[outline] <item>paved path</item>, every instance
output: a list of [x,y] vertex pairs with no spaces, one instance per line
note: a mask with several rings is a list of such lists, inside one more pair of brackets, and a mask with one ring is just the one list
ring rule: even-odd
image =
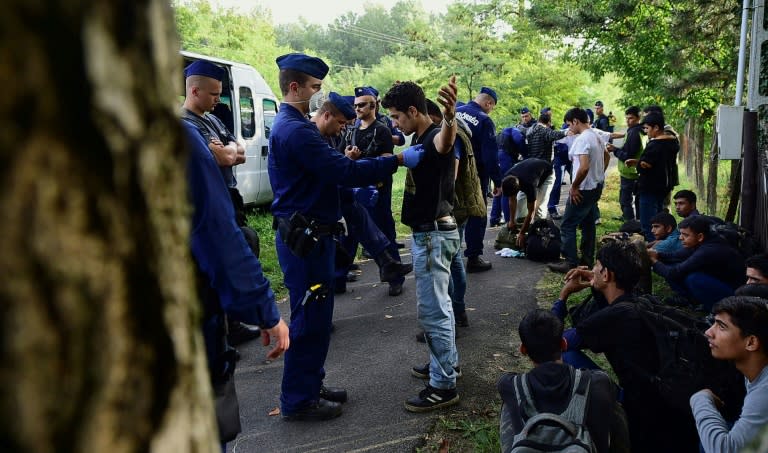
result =
[[[410,376],[410,367],[428,362],[427,346],[414,340],[418,331],[413,275],[408,276],[403,294],[398,297],[388,297],[386,284],[378,283],[378,270],[371,260],[361,263],[363,272],[359,282],[350,283],[346,294],[336,296],[334,319],[335,328],[326,365],[326,385],[347,388],[350,397],[340,418],[324,422],[284,422],[279,415],[270,417],[269,412],[278,407],[283,359],[270,363],[264,361],[266,349],[256,342],[240,346],[242,358],[236,373],[243,431],[235,441],[229,444],[229,451],[239,453],[262,452],[410,452],[424,443],[425,434],[429,432],[440,414],[482,412],[497,398],[495,383],[503,372],[530,366],[520,360],[516,330],[522,315],[536,306],[535,286],[545,271],[545,265],[522,259],[504,258],[494,255],[493,243],[499,228],[489,228],[486,233],[484,258],[493,263],[493,270],[477,274],[468,274],[467,304],[470,328],[458,328],[457,342],[463,374],[458,383],[461,403],[453,408],[429,414],[411,414],[404,409],[403,402],[423,389],[423,381]],[[282,300],[280,307],[286,320],[289,316],[289,304]],[[561,214],[569,185],[562,186]],[[407,247],[403,254],[404,262],[411,262]]]
[[[386,285],[373,281],[379,275],[374,263],[367,261],[362,264],[363,273],[359,281],[349,284],[347,293],[336,297],[334,321],[335,328],[326,365],[326,385],[345,387],[350,395],[342,416],[334,420],[319,423],[285,422],[278,416],[268,416],[269,412],[279,406],[279,391],[283,363],[281,359],[271,363],[264,363],[265,349],[255,341],[240,347],[242,358],[236,373],[244,432],[229,447],[235,452],[408,452],[422,444],[424,435],[433,426],[437,414],[411,414],[404,409],[403,402],[423,389],[423,381],[410,376],[410,368],[428,361],[426,345],[414,341],[418,330],[413,275],[408,275],[403,295],[389,298]],[[463,411],[486,408],[496,396],[495,383],[502,372],[514,368],[517,344],[512,335],[523,313],[536,306],[534,288],[544,270],[543,265],[524,260],[499,257],[493,254],[493,244],[498,228],[488,229],[484,257],[493,263],[493,269],[487,272],[468,275],[467,303],[470,328],[460,328],[457,340],[464,377],[458,382],[462,402],[454,410]],[[282,302],[280,306],[284,316],[288,318],[288,302]],[[411,258],[406,249],[403,260],[409,262]]]

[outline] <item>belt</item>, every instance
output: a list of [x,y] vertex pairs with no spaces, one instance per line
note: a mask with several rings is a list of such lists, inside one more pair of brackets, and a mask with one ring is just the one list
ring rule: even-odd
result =
[[433,222],[420,224],[411,226],[413,233],[421,233],[435,231],[453,231],[457,229],[457,225],[455,219],[452,217],[448,217],[450,218],[439,219]]

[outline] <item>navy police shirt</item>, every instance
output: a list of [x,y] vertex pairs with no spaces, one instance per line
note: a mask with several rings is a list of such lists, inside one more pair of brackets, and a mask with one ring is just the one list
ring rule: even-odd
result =
[[391,156],[353,161],[331,147],[315,127],[301,112],[291,105],[283,103],[274,123],[269,142],[268,170],[274,198],[271,208],[273,215],[280,217],[289,217],[298,211],[304,215],[321,223],[328,224],[338,221],[341,217],[338,186],[361,187],[384,179],[396,171],[398,164],[396,156]]

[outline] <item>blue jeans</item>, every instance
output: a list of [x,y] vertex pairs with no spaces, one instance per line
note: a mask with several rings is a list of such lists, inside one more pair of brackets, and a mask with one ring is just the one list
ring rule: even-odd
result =
[[[501,195],[492,199],[492,207],[490,217],[492,223],[499,223],[503,215],[504,222],[509,222],[510,218],[509,207],[507,197]],[[501,174],[504,175],[514,164],[511,156],[503,151],[499,151],[498,156]]]
[[435,388],[444,389],[455,389],[457,376],[453,366],[458,366],[458,354],[455,343],[455,320],[448,289],[451,276],[450,265],[460,246],[459,231],[436,231],[421,233],[413,233],[412,254],[416,287],[417,309],[417,318],[424,330],[430,354],[430,385]]
[[574,204],[572,200],[568,197],[561,227],[562,253],[571,266],[576,266],[579,262],[576,243],[576,228],[581,225],[582,234],[580,247],[583,261],[590,266],[594,261],[596,235],[595,222],[599,215],[597,204],[602,193],[602,184],[595,189],[581,191],[582,201],[578,204]]
[[[566,158],[564,161],[556,152],[553,161],[553,169],[555,177],[555,180],[547,205],[549,213],[555,213],[560,200],[562,183],[565,171],[571,174],[572,163]],[[572,179],[572,173],[571,175],[571,181]]]
[[657,195],[652,193],[641,192],[638,194],[639,202],[639,217],[643,234],[648,242],[655,240],[653,233],[651,231],[651,219],[658,213],[662,211],[663,207],[664,196]]
[[734,289],[728,285],[712,276],[701,272],[695,272],[686,276],[682,282],[678,281],[668,281],[671,287],[674,291],[682,296],[701,304],[706,312],[710,312],[715,303],[726,297],[734,295]]
[[[470,257],[475,257],[483,254],[483,242],[486,230],[488,218],[487,215],[480,217],[469,217],[465,226],[465,235],[466,249],[463,256]],[[480,175],[481,186],[483,197],[487,207],[487,196],[489,185],[489,181],[488,176]]]
[[[466,273],[463,260],[461,255],[459,246],[450,264],[450,269],[451,277],[448,291],[452,301],[452,306],[454,313],[464,313],[467,309],[464,301],[467,285]],[[464,224],[458,227],[459,235],[459,245],[463,239],[464,231]]]
[[636,197],[637,191],[637,179],[631,179],[620,176],[620,184],[619,201],[624,221],[639,218],[640,207],[639,206],[639,198]]

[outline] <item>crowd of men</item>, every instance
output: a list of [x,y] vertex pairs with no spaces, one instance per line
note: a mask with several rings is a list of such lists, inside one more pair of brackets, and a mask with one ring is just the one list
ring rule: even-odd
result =
[[[264,343],[276,339],[270,358],[285,354],[280,400],[282,418],[293,421],[323,421],[341,415],[347,391],[325,385],[325,363],[331,336],[334,298],[355,275],[353,259],[360,243],[378,266],[381,281],[389,284],[389,296],[401,296],[406,275],[413,271],[418,318],[430,363],[412,368],[411,374],[428,381],[423,391],[403,403],[409,412],[426,412],[459,403],[456,379],[461,375],[455,328],[470,326],[463,303],[467,272],[488,271],[492,264],[481,258],[487,225],[486,194],[494,195],[490,223],[517,231],[516,244],[523,249],[533,219],[561,220],[562,260],[549,268],[566,274],[565,285],[552,310],[529,313],[520,324],[521,351],[537,365],[523,380],[507,374],[498,383],[503,402],[502,439],[505,448],[522,429],[532,410],[561,413],[576,395],[590,395],[582,424],[588,428],[597,451],[617,450],[618,444],[634,451],[694,451],[701,443],[706,451],[738,451],[768,419],[767,306],[760,289],[740,288],[746,277],[750,286],[768,287],[768,259],[763,255],[746,258],[713,229],[718,219],[698,214],[694,192],[682,190],[669,197],[677,182],[678,139],[658,107],[626,109],[627,134],[616,134],[600,100],[595,103],[595,116],[578,106],[565,112],[563,129],[553,129],[551,111],[544,108],[536,121],[528,108],[521,109],[521,123],[498,133],[490,115],[500,97],[486,86],[467,104],[458,103],[455,75],[442,86],[433,102],[414,82],[397,82],[381,96],[374,87],[359,86],[352,97],[320,92],[329,68],[320,58],[294,53],[277,58],[282,103],[269,138],[268,170],[274,196],[272,206],[278,258],[290,300],[290,323],[281,320],[271,291],[238,213],[236,182],[232,168],[244,160],[241,144],[211,112],[220,100],[224,69],[201,60],[185,68],[186,86],[183,125],[192,152],[188,168],[194,214],[191,246],[198,272],[205,313],[204,335],[213,387],[231,380],[235,356],[227,343],[228,318],[259,327]],[[648,344],[649,330],[631,309],[642,270],[641,253],[646,253],[654,271],[666,279],[678,296],[669,301],[714,313],[714,323],[707,333],[714,358],[733,361],[745,378],[747,392],[743,412],[730,429],[717,410],[718,396],[705,389],[691,397],[692,413],[667,404],[656,389],[634,377],[634,365],[651,371],[660,361]],[[624,221],[638,220],[648,248],[641,250],[629,243],[612,242],[596,250],[596,226],[610,153],[618,159],[621,178],[620,204]],[[400,221],[410,228],[412,264],[401,263],[392,210],[392,174],[401,166],[408,167]],[[589,286],[602,305],[564,331],[567,299]],[[604,352],[619,381],[615,384],[585,355],[582,350]],[[563,216],[557,211],[561,180],[567,171],[572,180]],[[411,135],[410,147],[394,155],[394,146],[402,144]],[[680,223],[665,209],[673,201]],[[523,404],[519,391],[525,385],[530,402]],[[623,135],[626,139],[620,149],[610,142]],[[577,250],[577,229],[581,229],[581,243]]]

